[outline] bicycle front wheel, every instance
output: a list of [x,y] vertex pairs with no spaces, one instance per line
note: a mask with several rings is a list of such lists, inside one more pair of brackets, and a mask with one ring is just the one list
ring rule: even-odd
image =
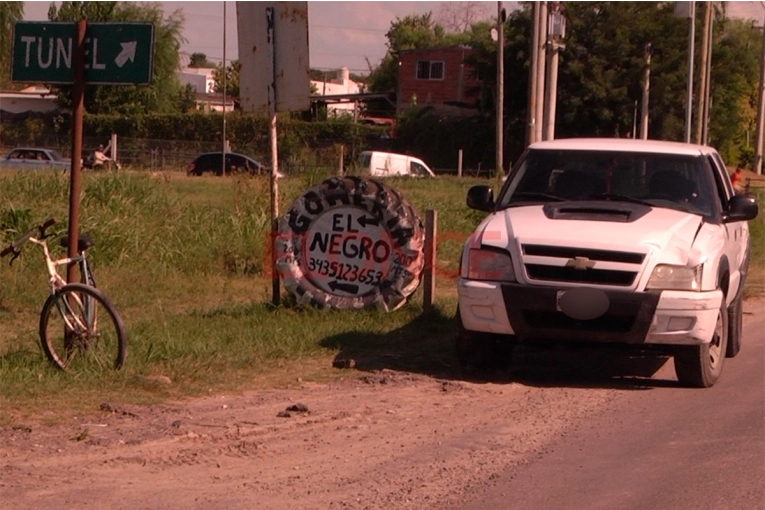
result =
[[43,351],[48,359],[56,366],[64,370],[91,370],[98,371],[108,368],[120,369],[124,363],[127,350],[127,337],[124,324],[114,305],[101,291],[96,288],[78,283],[72,283],[64,286],[47,299],[42,310],[40,320],[40,334]]

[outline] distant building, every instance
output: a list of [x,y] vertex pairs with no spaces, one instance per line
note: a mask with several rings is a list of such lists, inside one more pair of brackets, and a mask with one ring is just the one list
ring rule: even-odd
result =
[[[207,111],[223,111],[223,94],[215,91],[215,80],[213,74],[214,68],[193,68],[185,67],[176,73],[179,80],[182,85],[192,85],[196,94],[196,105],[197,109]],[[235,110],[235,104],[232,98],[228,97],[226,102],[225,111],[228,112]]]
[[349,96],[360,94],[364,92],[364,85],[351,80],[348,67],[342,67],[334,73],[334,77],[324,81],[316,80],[311,80],[312,98],[319,101],[326,101],[328,114],[333,115],[351,115],[358,114],[358,101]]
[[0,91],[0,112],[7,114],[21,114],[29,112],[46,112],[58,110],[57,96],[51,93],[49,88],[40,86],[31,86],[19,91]]
[[475,107],[478,95],[471,92],[481,85],[473,66],[464,62],[473,52],[473,48],[462,46],[449,47],[433,48],[401,51],[399,57],[399,66],[397,100],[397,112],[399,113],[413,106],[450,104]]
[[213,77],[214,68],[186,68],[182,68],[182,69],[176,73],[178,78],[182,85],[190,84],[194,88],[196,92],[205,94],[214,92],[215,81]]

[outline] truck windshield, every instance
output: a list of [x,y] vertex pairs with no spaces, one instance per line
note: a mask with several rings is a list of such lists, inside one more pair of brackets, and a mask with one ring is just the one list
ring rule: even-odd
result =
[[516,167],[498,200],[500,208],[554,201],[606,200],[645,203],[654,207],[668,207],[706,216],[714,216],[715,198],[711,170],[703,156],[696,156],[654,153],[574,150],[547,150],[528,150]]

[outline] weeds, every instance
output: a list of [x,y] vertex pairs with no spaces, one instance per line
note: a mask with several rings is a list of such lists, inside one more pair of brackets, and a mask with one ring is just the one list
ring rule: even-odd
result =
[[[361,346],[371,338],[409,349],[407,356],[425,360],[434,355],[426,349],[436,337],[422,324],[412,323],[421,312],[417,293],[412,304],[392,315],[377,311],[331,312],[293,309],[284,295],[284,305],[274,308],[270,303],[270,280],[264,278],[264,254],[271,231],[268,176],[223,178],[174,176],[157,180],[146,173],[84,174],[80,215],[80,230],[91,234],[96,243],[91,252],[99,285],[116,304],[128,328],[129,344],[125,369],[86,377],[61,373],[48,365],[41,351],[37,331],[38,315],[47,293],[41,256],[30,244],[12,267],[0,264],[0,413],[26,412],[42,405],[69,412],[96,408],[101,401],[119,399],[140,402],[197,394],[216,388],[232,390],[288,361],[330,357],[357,337]],[[58,216],[57,230],[63,235],[67,230],[69,180],[65,174],[0,174],[0,217],[7,231],[5,242],[50,216]],[[423,215],[426,208],[439,207],[441,232],[457,228],[464,237],[474,229],[480,216],[465,216],[464,199],[467,182],[449,178],[432,181],[401,180],[394,183]],[[327,176],[307,173],[280,181],[280,209],[283,214],[297,195]],[[440,302],[448,323],[455,308],[453,282],[443,282],[444,296]],[[136,384],[136,375],[167,375],[174,384],[158,387]],[[459,243],[446,243],[440,258],[459,260]],[[65,251],[54,241],[49,244],[62,257]],[[11,417],[0,414],[0,422]],[[342,345],[330,339],[342,338]]]

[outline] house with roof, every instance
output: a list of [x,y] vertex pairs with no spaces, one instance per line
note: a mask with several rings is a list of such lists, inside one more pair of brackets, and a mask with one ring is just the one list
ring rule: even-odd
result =
[[397,113],[401,113],[410,107],[426,105],[455,105],[475,107],[478,100],[477,91],[481,83],[473,65],[466,62],[475,51],[467,46],[453,46],[422,49],[404,50],[399,53],[399,65],[397,99]]

